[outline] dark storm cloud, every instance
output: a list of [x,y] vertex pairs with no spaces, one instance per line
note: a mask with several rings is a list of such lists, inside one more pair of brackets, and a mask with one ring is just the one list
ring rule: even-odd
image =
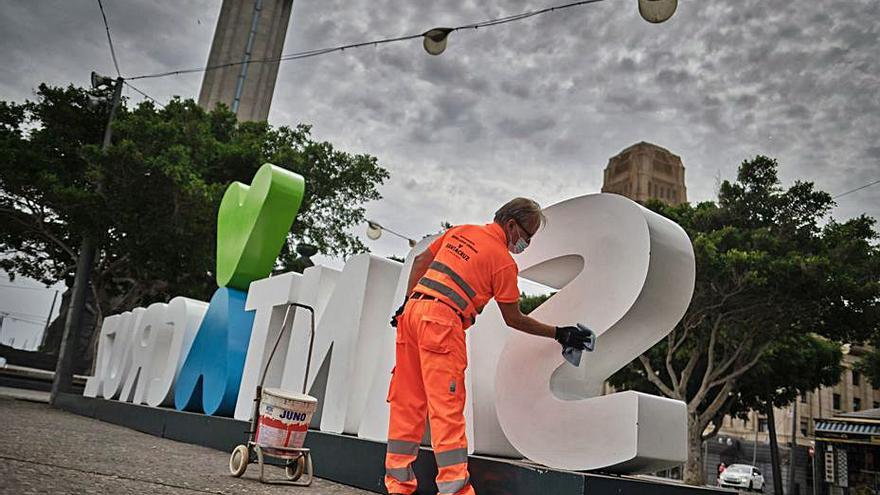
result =
[[[738,163],[760,152],[780,159],[782,181],[807,180],[834,194],[880,179],[880,40],[880,3],[875,0],[829,0],[822,2],[792,2],[788,0],[682,1],[670,22],[655,26],[640,20],[633,0],[611,0],[490,28],[454,32],[442,57],[425,55],[420,40],[353,50],[281,65],[270,120],[275,125],[313,124],[313,134],[349,151],[374,154],[393,174],[382,190],[386,199],[367,206],[371,217],[414,235],[436,230],[439,221],[483,221],[511,195],[530,194],[545,204],[598,190],[607,158],[641,139],[663,145],[683,158],[691,200],[712,199],[716,177],[733,178]],[[86,84],[90,70],[113,73],[99,12],[92,0],[0,2],[0,61],[7,69],[0,74],[0,99],[22,101],[39,82]],[[296,0],[284,53],[421,32],[436,26],[451,26],[553,5],[551,0],[482,1],[430,0]],[[205,65],[220,3],[216,0],[169,1],[104,0],[123,73],[129,75]],[[197,96],[202,74],[136,81],[137,86],[160,99]],[[843,197],[834,215],[845,218],[864,212],[880,217],[880,186]],[[383,236],[377,251],[401,252],[403,247]]]

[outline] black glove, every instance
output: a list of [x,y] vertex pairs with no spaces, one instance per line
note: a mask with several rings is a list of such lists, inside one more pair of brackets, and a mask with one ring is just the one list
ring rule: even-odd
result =
[[392,327],[396,328],[398,324],[397,318],[403,314],[403,313],[408,300],[408,295],[392,317],[390,323]]
[[556,327],[556,334],[555,339],[564,347],[572,347],[577,349],[584,350],[587,348],[587,344],[591,341],[592,337],[589,331],[584,328],[581,328],[577,326],[565,326],[561,327]]

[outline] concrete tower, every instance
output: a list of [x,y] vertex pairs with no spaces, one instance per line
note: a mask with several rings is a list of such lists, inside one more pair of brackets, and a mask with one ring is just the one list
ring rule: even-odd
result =
[[643,204],[649,199],[658,199],[672,205],[676,205],[688,201],[685,183],[685,170],[680,157],[661,147],[647,142],[639,142],[625,149],[610,159],[604,171],[604,179],[601,191],[619,194]]
[[218,20],[207,65],[211,67],[231,63],[240,63],[236,65],[205,71],[198,104],[209,111],[219,103],[224,103],[243,121],[265,121],[268,117],[278,70],[279,62],[265,63],[259,60],[275,59],[281,56],[292,7],[293,0],[224,0]]

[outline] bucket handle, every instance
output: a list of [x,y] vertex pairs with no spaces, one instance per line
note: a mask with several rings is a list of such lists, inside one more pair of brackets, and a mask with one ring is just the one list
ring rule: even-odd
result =
[[315,315],[314,308],[305,304],[295,303],[289,303],[282,321],[280,331],[264,368],[260,382],[257,391],[257,397],[259,397],[271,362],[286,328],[288,318],[291,314],[291,309],[293,309],[293,316],[290,327],[293,328],[293,322],[295,319],[296,308],[304,308],[310,312],[310,336],[306,367],[302,393],[306,395],[306,389],[313,347],[315,330]]

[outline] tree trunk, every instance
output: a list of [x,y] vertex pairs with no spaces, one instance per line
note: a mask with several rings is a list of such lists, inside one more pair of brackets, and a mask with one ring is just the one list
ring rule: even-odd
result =
[[705,425],[700,425],[697,417],[690,415],[688,417],[688,458],[684,468],[683,477],[686,484],[696,486],[704,486],[705,480],[703,462],[703,458],[702,435]]
[[[74,373],[80,374],[89,372],[94,356],[93,336],[96,328],[95,313],[89,309],[95,303],[90,290],[86,297],[87,307],[82,320],[82,329],[75,347],[75,357],[73,365]],[[42,353],[57,356],[59,351],[63,331],[69,308],[72,290],[67,289],[62,294],[59,316],[46,328],[46,335],[41,346],[38,350]]]

